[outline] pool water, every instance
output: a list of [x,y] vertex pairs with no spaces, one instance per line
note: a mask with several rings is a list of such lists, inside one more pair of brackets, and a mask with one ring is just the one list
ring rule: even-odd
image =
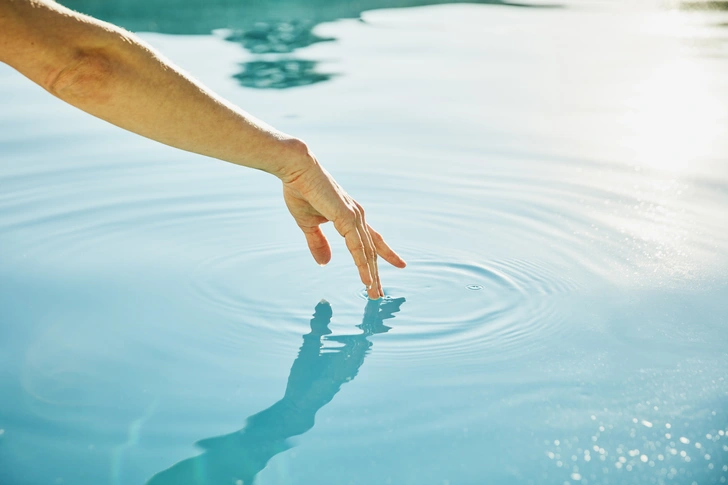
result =
[[381,267],[386,299],[367,302],[345,247],[328,226],[335,257],[324,269],[316,265],[284,206],[277,181],[267,175],[162,146],[120,130],[61,103],[6,66],[0,66],[0,485],[477,484],[716,484],[728,481],[728,23],[722,12],[686,12],[631,3],[570,3],[558,8],[453,4],[344,12],[309,5],[321,16],[296,23],[279,14],[305,8],[297,3],[263,11],[254,22],[223,1],[193,15],[179,6],[149,22],[154,4],[78,2],[68,4],[127,26],[214,90],[269,123],[306,140],[337,180],[366,207],[370,222],[409,263],[405,270]]

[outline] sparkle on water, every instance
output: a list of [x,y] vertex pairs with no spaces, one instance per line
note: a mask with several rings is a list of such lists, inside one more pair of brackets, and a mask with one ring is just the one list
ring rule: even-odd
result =
[[[341,239],[328,227],[335,258],[322,269],[314,263],[281,201],[279,184],[267,175],[177,151],[116,129],[59,102],[6,66],[0,66],[0,439],[0,484],[148,485],[399,484],[720,484],[728,480],[728,333],[724,328],[728,310],[728,20],[727,13],[653,9],[650,1],[581,2],[553,8],[452,4],[430,1],[244,3],[192,0],[104,2],[69,0],[69,5],[142,32],[143,38],[225,97],[275,126],[306,139],[337,180],[366,207],[368,220],[410,263],[402,272],[379,263],[386,298],[369,302]],[[392,4],[414,8],[374,10]]]

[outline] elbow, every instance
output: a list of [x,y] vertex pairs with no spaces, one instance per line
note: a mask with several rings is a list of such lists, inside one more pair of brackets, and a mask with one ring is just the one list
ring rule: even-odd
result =
[[111,96],[110,92],[111,82],[114,76],[113,63],[107,55],[99,51],[78,52],[74,59],[53,75],[44,87],[47,91],[61,99],[72,104],[102,103],[108,100]]

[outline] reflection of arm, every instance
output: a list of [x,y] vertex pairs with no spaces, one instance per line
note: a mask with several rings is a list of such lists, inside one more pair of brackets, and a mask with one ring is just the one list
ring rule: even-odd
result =
[[269,408],[249,418],[244,433],[251,436],[264,435],[268,437],[275,436],[283,439],[302,434],[310,429],[314,423],[315,415],[319,409],[332,400],[343,384],[354,378],[363,362],[366,351],[371,345],[363,334],[348,337],[341,347],[321,352],[323,345],[321,341],[322,336],[329,333],[328,326],[331,316],[331,310],[328,304],[318,304],[311,323],[311,332],[303,336],[303,342],[298,355],[291,368],[284,397]]
[[152,477],[147,485],[218,485],[222,483],[235,483],[238,479],[249,484],[272,457],[288,448],[287,439],[304,433],[313,427],[316,412],[333,398],[343,384],[355,377],[371,345],[366,337],[378,333],[384,333],[390,329],[383,324],[384,319],[391,318],[405,299],[398,299],[385,302],[371,301],[367,304],[363,323],[359,326],[361,334],[326,338],[343,345],[329,352],[321,353],[322,345],[321,338],[330,333],[328,326],[331,316],[331,307],[324,302],[317,305],[311,324],[311,332],[303,337],[304,342],[292,367],[284,397],[272,406],[248,419],[246,427],[239,431],[225,435],[202,440],[197,443],[206,452],[195,457],[184,460]]
[[[353,379],[357,374],[372,344],[367,337],[375,334],[388,332],[389,328],[383,322],[397,312],[405,299],[401,298],[396,300],[374,301],[370,300],[366,307],[360,334],[323,337],[328,341],[339,345],[322,353],[321,335],[328,332],[327,326],[330,318],[330,307],[320,303],[311,322],[312,332],[304,336],[304,342],[297,358],[292,366],[284,397],[274,405],[249,419],[245,430],[245,434],[256,434],[259,428],[270,434],[271,429],[280,429],[281,435],[288,437],[304,433],[313,426],[315,415],[319,409],[332,400],[343,384]],[[323,333],[320,329],[327,329]]]
[[[218,485],[222,483],[235,483],[238,479],[249,484],[273,456],[289,448],[287,439],[304,433],[313,427],[315,416],[319,409],[333,399],[343,383],[353,378],[363,361],[368,345],[353,345],[361,339],[368,344],[364,335],[351,336],[354,340],[331,353],[321,354],[321,337],[329,333],[328,326],[331,316],[331,309],[328,304],[320,303],[317,307],[311,323],[311,332],[303,336],[303,344],[291,369],[285,394],[283,398],[268,408],[248,418],[246,427],[236,432],[202,440],[197,444],[206,451],[202,454],[180,462],[170,468],[155,475],[146,485]],[[352,354],[354,347],[361,350]]]
[[306,152],[302,143],[277,131],[216,96],[194,81],[134,35],[110,24],[76,13],[48,0],[0,0],[0,61],[6,62],[56,96],[81,109],[121,127],[172,146],[281,175],[284,163],[290,163],[291,155],[299,156]]

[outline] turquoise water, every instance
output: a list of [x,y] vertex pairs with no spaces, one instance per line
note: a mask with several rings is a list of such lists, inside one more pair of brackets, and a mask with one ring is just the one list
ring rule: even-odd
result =
[[283,205],[278,183],[270,176],[164,147],[122,131],[64,105],[4,65],[0,75],[0,485],[251,484],[719,484],[728,480],[728,51],[728,18],[724,13],[683,12],[617,3],[578,3],[559,8],[520,8],[498,5],[437,5],[385,10],[362,4],[351,12],[314,4],[298,24],[280,14],[303,6],[255,11],[254,22],[223,1],[203,10],[191,3],[149,20],[152,4],[75,2],[68,4],[140,31],[143,38],[222,95],[275,126],[304,139],[344,187],[367,208],[368,219],[410,263],[405,270],[382,268],[386,300],[367,303],[346,249],[329,227],[335,257],[326,268],[317,267]]

